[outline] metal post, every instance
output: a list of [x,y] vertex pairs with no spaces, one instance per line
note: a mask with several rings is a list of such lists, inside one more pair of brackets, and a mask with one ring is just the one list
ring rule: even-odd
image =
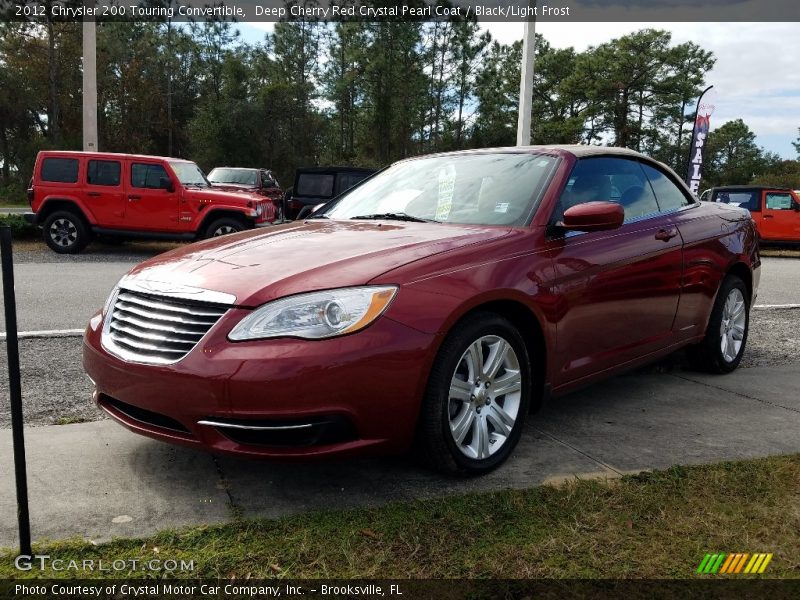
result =
[[[172,97],[172,71],[173,67],[172,52],[172,17],[169,15],[167,27],[167,110],[168,132],[168,151],[167,156],[173,156],[173,130],[172,107],[173,100]],[[170,12],[172,8],[172,0],[169,0],[168,5]]]
[[[92,17],[84,17],[83,22],[83,145],[83,151],[98,151],[97,89],[96,68],[96,24]],[[94,0],[85,0],[84,5],[94,7]]]
[[3,293],[4,297],[8,369],[11,409],[12,431],[18,513],[18,524],[21,555],[32,555],[31,541],[24,439],[20,368],[12,254],[12,238],[10,226],[1,226],[0,231],[0,263],[2,270]]
[[[535,11],[533,18],[524,24],[524,32],[522,58],[518,116],[517,146],[525,146],[530,144],[530,140],[533,85],[535,45]],[[528,6],[536,10],[536,0],[529,0]]]

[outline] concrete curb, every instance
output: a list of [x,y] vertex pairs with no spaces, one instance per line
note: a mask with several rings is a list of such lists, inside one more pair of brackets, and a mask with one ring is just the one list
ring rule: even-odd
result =
[[[73,337],[80,337],[84,334],[84,329],[66,329],[64,330],[51,330],[29,331],[18,332],[18,339],[24,339],[58,338]],[[0,332],[0,340],[6,339],[8,333],[4,332]]]

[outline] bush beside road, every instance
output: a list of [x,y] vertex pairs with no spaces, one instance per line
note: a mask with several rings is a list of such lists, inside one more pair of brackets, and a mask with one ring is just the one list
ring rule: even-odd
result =
[[[143,539],[121,539],[98,545],[81,541],[35,544],[33,552],[68,561],[137,561],[139,565],[155,558],[194,562],[194,571],[169,573],[174,577],[201,578],[504,578],[706,578],[719,576],[695,574],[706,552],[761,552],[774,554],[764,578],[798,578],[797,533],[800,529],[800,454],[690,467],[675,466],[667,470],[628,475],[616,480],[574,480],[563,484],[391,504],[377,508],[321,511],[272,520],[242,520],[229,524],[163,532]],[[0,578],[41,577],[105,577],[109,574],[96,571],[17,571],[14,567],[15,552],[0,553]],[[114,572],[117,577],[153,577],[145,570]]]
[[25,240],[40,237],[40,231],[34,226],[26,222],[21,214],[0,214],[0,226],[7,226],[11,227],[13,240]]

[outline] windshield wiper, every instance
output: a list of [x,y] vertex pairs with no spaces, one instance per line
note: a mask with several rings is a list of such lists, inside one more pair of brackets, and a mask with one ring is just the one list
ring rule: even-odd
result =
[[380,213],[354,216],[350,219],[371,220],[389,220],[415,222],[439,222],[437,221],[413,216],[403,212],[389,212],[387,213]]

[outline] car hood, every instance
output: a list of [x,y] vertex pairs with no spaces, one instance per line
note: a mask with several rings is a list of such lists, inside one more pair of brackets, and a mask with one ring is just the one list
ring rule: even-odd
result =
[[147,288],[155,292],[197,288],[229,294],[236,297],[234,303],[241,306],[255,306],[280,297],[308,291],[366,284],[381,274],[406,264],[443,252],[508,235],[511,230],[506,228],[427,223],[344,221],[313,220],[305,223],[292,223],[263,230],[243,232],[189,245],[158,256],[139,265],[129,273],[127,281],[137,284],[148,282]]

